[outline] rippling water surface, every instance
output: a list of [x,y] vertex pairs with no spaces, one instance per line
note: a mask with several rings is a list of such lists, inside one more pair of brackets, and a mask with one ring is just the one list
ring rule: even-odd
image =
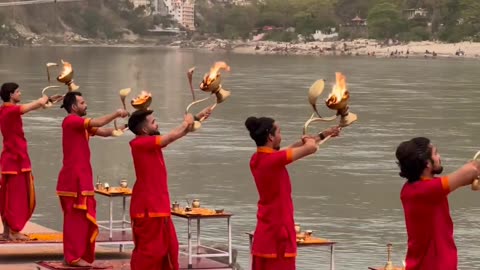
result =
[[[400,265],[405,253],[406,234],[399,193],[403,180],[399,178],[394,157],[395,148],[402,141],[414,136],[428,136],[438,145],[447,172],[454,170],[479,150],[478,135],[478,105],[480,101],[478,70],[480,63],[476,61],[401,59],[258,56],[205,53],[147,48],[0,48],[0,80],[20,82],[25,102],[37,98],[46,84],[45,63],[62,59],[73,62],[76,81],[88,102],[89,116],[94,117],[113,111],[120,106],[118,89],[132,87],[136,92],[146,88],[154,93],[153,106],[164,134],[181,122],[185,107],[191,100],[185,73],[192,65],[197,67],[194,78],[196,86],[214,61],[225,60],[231,65],[232,72],[224,76],[224,87],[232,91],[232,97],[221,104],[201,129],[165,149],[171,198],[182,203],[198,197],[204,206],[221,207],[233,212],[234,247],[239,250],[239,263],[245,267],[248,262],[248,239],[244,233],[255,229],[257,193],[247,164],[256,147],[242,124],[249,115],[264,115],[273,117],[281,124],[284,146],[300,137],[303,124],[311,113],[306,97],[307,89],[316,79],[326,78],[329,91],[336,71],[345,72],[351,95],[351,110],[359,115],[359,122],[345,129],[341,137],[327,142],[317,154],[288,166],[292,181],[296,220],[303,228],[314,230],[317,235],[337,241],[336,260],[337,269],[361,269],[386,263],[386,242],[394,243],[394,262]],[[61,122],[65,114],[60,108],[28,114],[23,119],[35,176],[38,201],[33,221],[60,230],[62,225],[62,214],[55,192],[56,178],[61,165]],[[479,195],[466,188],[449,196],[461,269],[476,269],[479,263],[480,241],[477,237],[480,219]],[[130,132],[122,137],[114,139],[93,138],[90,143],[95,176],[112,184],[125,177],[133,184],[134,174],[128,141],[134,137]],[[321,250],[305,250],[301,249],[297,269],[328,269],[328,252]],[[208,238],[218,238],[226,232],[222,222],[211,221],[204,234]],[[98,218],[107,218],[108,203],[102,198],[98,198]],[[180,240],[186,239],[184,221],[176,220]],[[334,113],[322,108],[324,114]]]

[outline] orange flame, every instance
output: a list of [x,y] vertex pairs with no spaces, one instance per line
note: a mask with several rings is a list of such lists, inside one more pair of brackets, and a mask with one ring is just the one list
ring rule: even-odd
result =
[[72,65],[68,62],[61,60],[61,61],[63,65],[63,69],[59,77],[60,78],[62,78],[68,75],[72,70]]
[[149,92],[142,90],[140,94],[136,97],[132,99],[132,104],[138,105],[142,104],[145,104],[152,96],[153,95]]
[[346,76],[339,72],[336,72],[336,83],[333,87],[332,91],[328,97],[327,100],[329,104],[336,104],[342,101],[342,99],[347,98],[348,98],[348,93],[346,87]]
[[140,97],[150,97],[152,96],[151,92],[148,92],[144,90],[142,90],[139,96]]
[[225,71],[230,71],[230,66],[229,66],[224,62],[216,62],[212,68],[211,68],[209,73],[205,75],[204,81],[204,85],[205,83],[207,87],[209,85],[218,77],[219,73],[219,70],[222,69],[227,70]]

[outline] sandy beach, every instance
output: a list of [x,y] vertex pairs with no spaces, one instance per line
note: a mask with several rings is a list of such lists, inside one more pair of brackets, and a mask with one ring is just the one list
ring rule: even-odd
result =
[[283,55],[321,55],[354,56],[390,57],[392,58],[425,57],[471,58],[475,58],[480,59],[480,43],[467,42],[455,43],[443,43],[431,41],[384,44],[374,40],[358,40],[350,41],[320,42],[294,43],[266,41],[232,41],[216,39],[214,40],[190,42],[186,41],[178,41],[171,44],[172,47],[192,48],[205,49],[210,51],[225,50],[235,53],[246,54],[257,54],[266,55],[270,54]]
[[[207,51],[227,51],[232,53],[245,54],[272,55],[297,55],[320,56],[361,56],[383,58],[457,58],[480,59],[480,42],[445,43],[434,41],[411,42],[407,43],[391,41],[383,42],[375,40],[359,39],[351,41],[337,41],[289,42],[261,41],[249,41],[218,39],[212,38],[194,41],[187,39],[178,39],[174,37],[170,39],[159,39],[155,37],[145,37],[141,38],[137,37],[115,40],[103,40],[83,38],[74,38],[53,42],[51,38],[40,38],[36,41],[22,46],[33,47],[54,47],[58,46],[63,47],[166,47],[176,49],[180,48]],[[7,44],[0,44],[0,46],[11,46]]]

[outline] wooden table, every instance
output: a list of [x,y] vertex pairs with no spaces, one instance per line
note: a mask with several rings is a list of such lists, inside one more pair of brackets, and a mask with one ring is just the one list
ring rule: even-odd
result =
[[[126,205],[126,201],[127,197],[131,197],[133,191],[129,188],[111,187],[108,191],[104,189],[100,190],[95,189],[95,193],[107,197],[109,200],[109,219],[102,221],[97,221],[98,227],[104,229],[109,230],[109,235],[110,241],[113,237],[113,231],[120,231],[123,233],[131,230],[130,221],[127,217],[126,209],[127,209]],[[122,199],[122,220],[114,220],[113,215],[113,199],[118,198]],[[123,245],[120,245],[120,251],[123,251]],[[114,224],[121,224],[117,227],[114,227]],[[108,224],[108,226],[102,225],[103,224]]]
[[[334,270],[335,269],[334,256],[335,249],[334,249],[336,242],[335,242],[325,239],[312,236],[313,237],[307,237],[305,240],[301,241],[297,238],[297,248],[308,247],[314,247],[325,246],[330,248],[330,270]],[[250,254],[252,250],[253,238],[254,232],[247,232],[249,233],[245,233],[249,236],[249,242]],[[251,261],[250,263],[250,269],[251,267]]]
[[[187,220],[187,253],[180,251],[181,254],[187,255],[188,261],[188,269],[191,269],[193,266],[193,258],[222,257],[228,257],[228,261],[230,266],[232,263],[232,239],[231,224],[230,219],[233,214],[224,212],[222,213],[217,213],[212,209],[198,208],[194,208],[190,211],[186,212],[183,207],[175,211],[171,211],[172,216],[183,218]],[[228,250],[226,253],[225,251],[210,247],[201,244],[200,238],[201,236],[201,221],[206,219],[226,219],[227,223],[228,233]],[[192,219],[197,221],[196,237],[197,242],[196,244],[192,244]],[[203,249],[212,251],[215,253],[208,254],[204,254],[200,253],[200,249]],[[192,253],[193,248],[197,249],[196,253]]]

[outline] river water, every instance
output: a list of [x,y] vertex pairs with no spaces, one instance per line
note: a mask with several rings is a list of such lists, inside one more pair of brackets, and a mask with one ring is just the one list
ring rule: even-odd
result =
[[[197,66],[194,81],[197,86],[214,61],[225,60],[233,70],[223,75],[225,88],[232,91],[232,96],[219,106],[198,132],[189,135],[165,149],[171,199],[182,203],[197,198],[207,207],[224,208],[233,213],[233,245],[239,252],[239,263],[245,267],[248,262],[248,239],[244,233],[255,229],[257,193],[248,165],[250,157],[256,149],[243,124],[247,116],[271,116],[280,123],[284,146],[300,138],[303,124],[311,114],[306,95],[309,87],[316,79],[327,78],[326,92],[330,90],[337,70],[345,73],[351,96],[351,111],[358,114],[359,121],[344,130],[342,136],[325,143],[316,154],[288,166],[292,182],[296,221],[305,229],[313,229],[315,235],[337,241],[336,256],[336,269],[365,269],[369,266],[382,265],[386,262],[386,243],[394,244],[393,260],[399,266],[405,254],[406,234],[399,194],[403,181],[398,175],[394,153],[398,143],[414,136],[428,136],[438,147],[447,173],[453,171],[480,150],[475,140],[480,124],[477,117],[480,94],[477,90],[480,80],[477,73],[480,63],[473,60],[433,59],[390,59],[326,57],[236,55],[225,53],[207,53],[156,48],[97,48],[71,47],[67,48],[0,48],[0,81],[17,81],[21,86],[24,102],[39,97],[41,89],[47,85],[45,63],[64,59],[73,63],[76,82],[86,97],[89,117],[94,117],[111,112],[120,107],[118,89],[132,86],[134,94],[143,89],[153,92],[153,104],[163,134],[181,122],[185,107],[192,100],[185,74],[189,67]],[[61,231],[62,215],[55,189],[57,176],[61,166],[61,122],[66,113],[57,107],[24,115],[24,125],[36,181],[37,207],[32,221]],[[465,188],[449,196],[461,269],[475,269],[479,262],[480,240],[476,238],[480,221],[479,194]],[[122,137],[113,139],[91,138],[92,163],[95,177],[112,185],[124,177],[133,186],[134,174],[128,141],[134,137],[130,132]],[[297,269],[328,269],[328,254],[325,249],[300,249]],[[225,240],[224,222],[205,222],[205,238]],[[107,219],[108,205],[106,199],[98,198],[98,219]],[[184,221],[175,219],[180,241],[186,240]],[[323,114],[334,114],[320,103]],[[206,96],[198,90],[197,96]],[[319,131],[326,126],[317,125]]]

